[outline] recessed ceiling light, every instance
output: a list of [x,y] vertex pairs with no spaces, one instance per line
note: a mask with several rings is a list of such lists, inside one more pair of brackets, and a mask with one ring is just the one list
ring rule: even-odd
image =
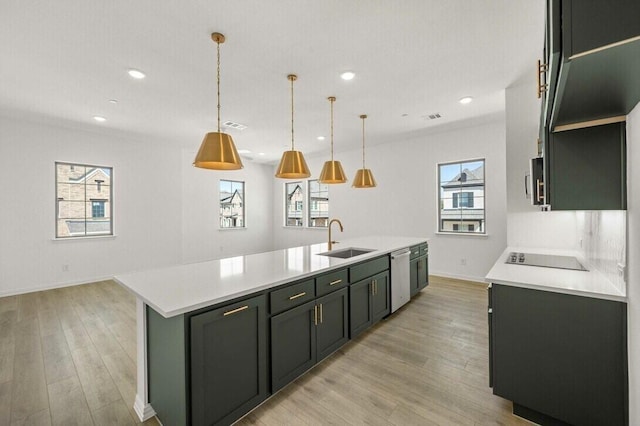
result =
[[114,99],[110,99],[108,102],[112,104],[117,104],[118,102],[118,100]]
[[105,122],[106,120],[106,118],[101,116],[94,116],[93,119],[98,122]]
[[130,69],[129,68],[128,73],[132,78],[139,79],[144,79],[146,76],[146,74],[139,70],[135,69]]
[[459,102],[462,104],[468,104],[472,102],[473,100],[473,98],[468,96],[460,99]]
[[244,149],[239,149],[238,152],[240,154],[250,154],[251,152],[250,150]]
[[351,71],[345,71],[347,72],[343,72],[340,76],[343,80],[351,80],[355,77],[355,73]]
[[321,141],[325,140],[325,137],[323,136],[319,136],[318,135],[317,140]]
[[258,153],[259,156],[263,156],[266,154],[263,152]]

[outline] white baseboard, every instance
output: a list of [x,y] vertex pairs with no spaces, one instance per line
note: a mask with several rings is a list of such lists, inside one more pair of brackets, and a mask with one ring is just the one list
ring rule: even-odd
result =
[[50,290],[54,289],[87,284],[93,283],[101,281],[112,280],[114,276],[105,276],[103,277],[96,277],[89,280],[85,280],[69,282],[57,283],[57,284],[34,287],[26,288],[22,288],[7,290],[0,290],[0,297],[12,296],[17,295],[35,292]]
[[484,277],[469,276],[465,275],[453,274],[441,271],[436,271],[430,270],[429,273],[431,275],[440,276],[446,278],[458,279],[468,281],[476,282],[480,284],[485,284],[486,282]]
[[155,416],[156,416],[156,412],[149,403],[143,402],[139,395],[136,395],[134,406],[134,410],[138,416],[141,422],[143,422]]

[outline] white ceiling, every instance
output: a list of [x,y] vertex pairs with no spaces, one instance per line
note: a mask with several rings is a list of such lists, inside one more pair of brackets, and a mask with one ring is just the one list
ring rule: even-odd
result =
[[[542,54],[544,2],[540,0],[271,0],[62,0],[1,0],[0,13],[0,110],[15,115],[24,115],[78,126],[164,139],[196,151],[205,133],[216,129],[215,46],[209,35],[216,30],[228,38],[221,48],[221,90],[222,122],[229,120],[247,125],[246,131],[230,130],[239,149],[250,149],[255,162],[277,161],[290,142],[290,95],[287,74],[294,73],[299,77],[295,85],[295,124],[296,148],[308,155],[329,150],[329,96],[335,96],[335,152],[358,148],[362,142],[360,114],[367,113],[366,144],[388,142],[421,132],[433,131],[435,126],[455,126],[493,116],[504,110],[504,89],[527,74],[531,76],[533,97],[535,93],[534,62]],[[127,75],[129,67],[145,71],[147,78],[138,82]],[[357,75],[350,83],[340,79],[339,73],[351,69]],[[474,96],[474,102],[465,106],[457,102],[463,96]],[[108,118],[104,124],[93,122],[94,114]],[[432,121],[423,117],[438,112],[443,118]],[[328,136],[323,143],[315,139],[320,135]]]

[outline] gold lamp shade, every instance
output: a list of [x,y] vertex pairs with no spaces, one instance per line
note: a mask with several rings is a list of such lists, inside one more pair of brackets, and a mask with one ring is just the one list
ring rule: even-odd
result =
[[243,165],[232,138],[229,134],[220,132],[220,44],[225,43],[225,36],[219,33],[214,32],[210,36],[217,46],[217,72],[216,76],[217,86],[217,132],[209,132],[205,136],[193,163],[194,167],[217,170],[237,170],[243,168]]
[[319,182],[325,184],[336,184],[345,183],[347,179],[341,164],[340,161],[334,160],[333,149],[334,142],[333,139],[333,103],[337,99],[333,96],[327,98],[330,102],[331,120],[330,132],[331,144],[331,160],[325,162],[319,177]]
[[215,132],[208,132],[205,136],[193,164],[197,167],[206,169],[225,170],[235,170],[240,169],[244,166],[233,142],[231,135],[225,133]]
[[362,168],[357,170],[352,187],[357,188],[371,188],[376,187],[376,182],[370,169],[366,168],[365,163],[365,138],[364,134],[365,126],[365,120],[368,116],[364,114],[360,116],[362,123],[362,161],[363,163]]
[[301,151],[290,150],[283,152],[283,154],[275,176],[279,178],[290,179],[306,178],[310,176],[311,174]]
[[345,183],[347,179],[341,164],[340,161],[335,160],[331,160],[325,162],[319,178],[319,182],[326,184],[332,184]]
[[370,169],[363,168],[357,170],[352,187],[357,188],[372,188],[377,186],[376,182]]
[[296,74],[291,74],[286,77],[290,81],[291,89],[291,150],[284,151],[276,173],[274,177],[286,179],[297,179],[309,177],[311,174],[301,151],[295,150],[294,143],[294,108],[293,87],[293,83],[297,78]]

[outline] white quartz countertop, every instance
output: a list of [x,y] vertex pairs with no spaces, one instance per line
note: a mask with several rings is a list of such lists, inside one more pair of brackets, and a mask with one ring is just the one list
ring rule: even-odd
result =
[[310,276],[385,254],[420,243],[427,242],[427,238],[377,236],[345,240],[341,240],[339,245],[334,246],[333,251],[338,251],[349,247],[371,249],[375,251],[347,259],[334,258],[318,254],[327,251],[327,243],[322,243],[267,252],[188,264],[184,264],[114,276],[116,281],[133,292],[148,305],[165,317],[171,317],[247,295]]
[[[538,249],[515,247],[507,247],[497,260],[485,278],[486,282],[547,291],[626,302],[626,294],[613,285],[608,279],[589,264],[576,252],[564,250]],[[569,256],[575,256],[589,271],[581,271],[533,266],[509,264],[505,263],[510,252],[519,252]]]

